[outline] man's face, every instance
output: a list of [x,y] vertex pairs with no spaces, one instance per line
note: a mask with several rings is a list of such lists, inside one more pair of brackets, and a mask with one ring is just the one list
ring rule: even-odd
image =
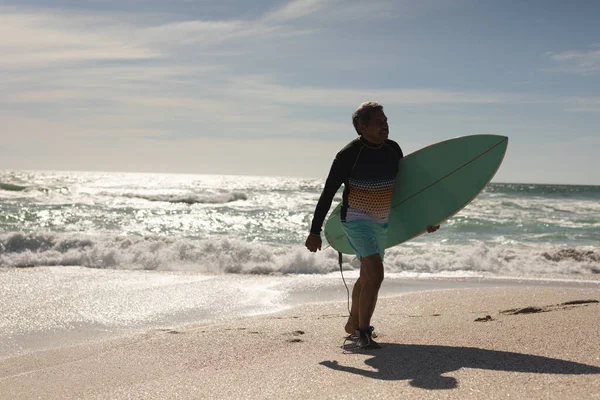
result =
[[387,122],[387,118],[385,114],[382,110],[376,110],[371,112],[371,117],[368,125],[360,124],[360,127],[359,127],[363,137],[369,141],[377,144],[381,143],[388,138],[389,132],[389,127]]

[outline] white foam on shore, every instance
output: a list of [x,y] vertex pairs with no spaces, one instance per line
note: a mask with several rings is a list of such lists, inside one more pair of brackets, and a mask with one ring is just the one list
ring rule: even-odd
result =
[[[74,233],[36,232],[31,234],[16,233],[0,234],[0,267],[16,268],[46,266],[81,266],[98,269],[144,270],[267,275],[278,274],[325,274],[339,270],[337,253],[331,249],[314,254],[309,252],[302,246],[274,246],[269,244],[231,239],[199,240],[162,236],[122,236],[110,234],[87,235]],[[387,273],[404,273],[455,274],[465,276],[493,275],[502,276],[520,276],[552,274],[596,275],[600,273],[600,254],[594,246],[564,247],[548,245],[536,247],[508,244],[487,245],[482,242],[473,241],[470,245],[455,245],[412,243],[394,247],[387,250],[384,264]],[[344,268],[357,269],[359,265],[354,256],[344,256]]]
[[286,278],[227,274],[223,275],[204,275],[175,272],[97,270],[80,267],[42,267],[31,269],[0,269],[0,285],[3,289],[0,297],[0,356],[28,347],[29,338],[36,337],[36,342],[63,341],[65,337],[78,336],[85,337],[116,335],[163,326],[179,325],[193,322],[225,320],[242,316],[275,312],[287,309],[285,285],[280,285]]
[[[41,267],[24,269],[0,269],[0,316],[0,357],[47,347],[64,346],[65,342],[73,343],[162,328],[171,329],[180,325],[225,321],[247,316],[278,312],[300,304],[328,302],[346,302],[347,294],[338,272],[325,274],[271,275],[224,274],[202,274],[186,272],[171,272],[94,269],[79,267]],[[523,285],[545,285],[598,288],[600,283],[577,280],[517,279],[499,278],[487,279],[418,274],[408,279],[409,274],[392,273],[387,276],[379,296],[388,297],[410,292],[459,288]],[[358,271],[352,270],[344,273],[350,287],[358,276]]]

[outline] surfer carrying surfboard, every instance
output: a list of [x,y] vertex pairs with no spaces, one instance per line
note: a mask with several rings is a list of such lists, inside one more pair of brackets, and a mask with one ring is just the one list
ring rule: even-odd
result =
[[[361,104],[353,114],[352,121],[359,136],[338,152],[333,162],[323,190],[315,210],[310,231],[305,244],[309,251],[314,252],[322,248],[321,228],[337,191],[343,183],[344,187],[341,214],[342,226],[351,246],[361,263],[359,279],[355,283],[352,293],[352,305],[349,318],[345,328],[346,333],[357,336],[359,348],[376,348],[380,347],[372,338],[370,324],[377,300],[379,289],[384,278],[383,260],[393,191],[398,170],[398,163],[403,157],[403,152],[397,143],[389,139],[389,125],[382,105],[376,102],[366,102]],[[427,227],[427,231],[431,233],[439,229],[439,225]]]

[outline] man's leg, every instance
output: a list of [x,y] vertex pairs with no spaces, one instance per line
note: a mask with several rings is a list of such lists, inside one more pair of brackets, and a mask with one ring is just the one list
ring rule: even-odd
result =
[[359,277],[356,282],[353,288],[352,295],[352,301],[350,315],[348,319],[347,323],[345,327],[345,331],[349,334],[354,334],[359,325],[359,311],[360,295],[363,287],[361,278]]
[[[361,264],[360,277],[361,287],[359,295],[358,308],[358,329],[366,329],[370,327],[371,318],[373,314],[377,300],[379,289],[384,278],[384,272],[383,263],[380,255],[377,254],[361,258]],[[353,291],[353,310],[354,308],[354,289]]]

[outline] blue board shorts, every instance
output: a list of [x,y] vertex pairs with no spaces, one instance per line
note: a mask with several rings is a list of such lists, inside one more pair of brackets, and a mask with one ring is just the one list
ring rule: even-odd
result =
[[359,259],[376,254],[380,254],[382,261],[384,258],[385,245],[387,240],[388,223],[381,224],[368,220],[356,220],[354,221],[342,222],[342,226],[351,246]]

